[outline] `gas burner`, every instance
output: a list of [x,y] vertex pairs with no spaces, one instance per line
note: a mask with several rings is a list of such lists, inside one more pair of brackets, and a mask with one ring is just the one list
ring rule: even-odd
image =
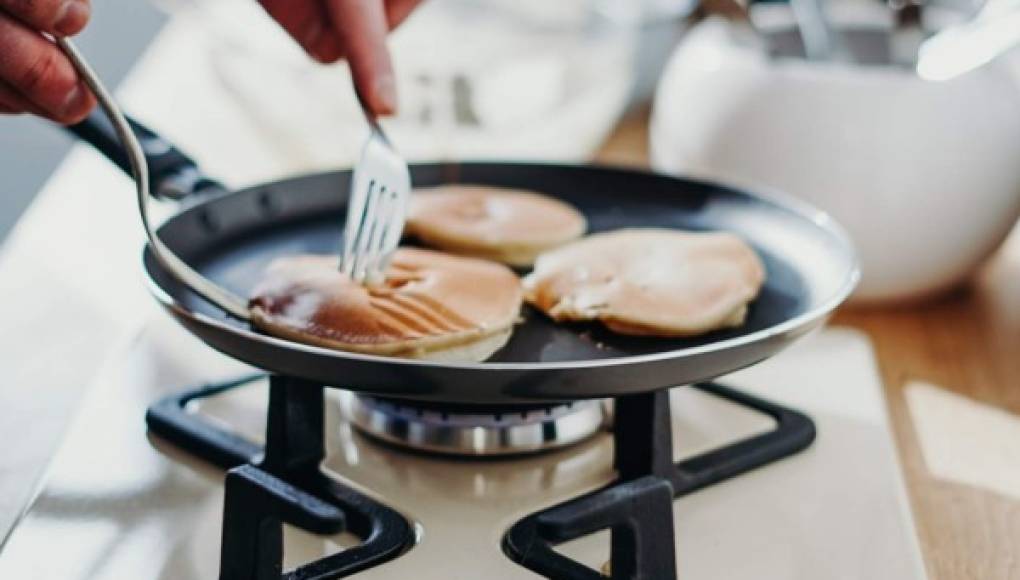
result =
[[367,435],[398,446],[414,450],[465,456],[491,456],[536,453],[560,448],[577,443],[597,433],[605,423],[606,417],[603,401],[591,400],[565,403],[503,406],[477,405],[452,405],[383,398],[345,393],[342,399],[342,409],[350,422]]

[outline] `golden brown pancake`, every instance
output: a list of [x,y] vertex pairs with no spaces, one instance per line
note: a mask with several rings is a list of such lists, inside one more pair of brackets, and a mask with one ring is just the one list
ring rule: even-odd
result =
[[253,324],[267,333],[305,343],[348,351],[393,356],[450,360],[484,360],[505,344],[521,307],[522,294],[518,277],[505,266],[482,260],[453,256],[428,250],[401,247],[394,255],[384,283],[370,289],[355,283],[339,271],[336,256],[304,255],[281,258],[272,262],[253,291],[250,303]]
[[738,326],[743,323],[748,305],[758,294],[765,277],[764,267],[755,252],[741,239],[726,233],[697,233],[663,229],[627,229],[593,235],[541,255],[537,261],[533,272],[524,279],[525,299],[556,320],[599,320],[612,330],[622,334],[672,337],[693,336],[721,328]]
[[411,197],[406,232],[432,247],[454,253],[486,258],[516,266],[530,266],[538,254],[580,237],[586,231],[586,219],[576,209],[558,200],[535,192],[476,185],[449,185],[416,190]]

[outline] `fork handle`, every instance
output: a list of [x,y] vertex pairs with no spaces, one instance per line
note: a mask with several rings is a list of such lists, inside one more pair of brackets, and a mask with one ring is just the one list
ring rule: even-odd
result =
[[[125,117],[139,142],[150,169],[149,187],[154,197],[179,200],[200,191],[212,189],[223,190],[223,186],[216,181],[204,175],[193,160],[168,141],[132,118]],[[86,119],[77,124],[65,127],[67,131],[89,143],[127,174],[131,175],[131,164],[121,142],[108,117],[97,107]]]

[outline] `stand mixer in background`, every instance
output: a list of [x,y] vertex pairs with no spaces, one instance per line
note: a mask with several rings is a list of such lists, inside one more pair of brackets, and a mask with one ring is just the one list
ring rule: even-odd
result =
[[[658,89],[651,127],[652,163],[658,170],[745,183],[763,184],[810,201],[844,223],[857,244],[864,274],[855,298],[859,302],[898,302],[929,297],[962,283],[1008,235],[1020,214],[1020,60],[1003,39],[1001,24],[977,30],[993,42],[981,44],[963,72],[936,79],[918,72],[912,64],[902,62],[912,43],[915,60],[919,48],[922,73],[957,63],[937,60],[930,51],[936,41],[924,39],[924,32],[953,29],[964,19],[960,11],[906,5],[895,19],[893,11],[879,2],[833,2],[828,6],[829,28],[845,51],[844,58],[806,59],[799,32],[809,20],[783,4],[756,5],[751,8],[758,42],[748,42],[736,23],[716,17],[694,27],[672,57]],[[996,18],[1016,18],[1016,3],[1001,2]],[[978,50],[992,45],[999,52]]]

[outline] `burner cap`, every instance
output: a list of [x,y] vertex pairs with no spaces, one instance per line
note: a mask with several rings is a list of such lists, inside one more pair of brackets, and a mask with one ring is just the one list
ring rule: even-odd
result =
[[513,405],[504,406],[433,403],[375,397],[345,392],[342,405],[346,418],[361,431],[373,437],[409,449],[448,454],[471,456],[485,456],[533,453],[559,448],[576,443],[598,432],[605,420],[603,401],[593,400],[556,404]]

